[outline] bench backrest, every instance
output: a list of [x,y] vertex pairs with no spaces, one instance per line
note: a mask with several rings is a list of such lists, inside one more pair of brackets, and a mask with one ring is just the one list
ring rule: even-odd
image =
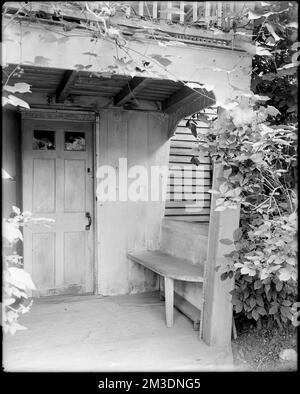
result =
[[164,218],[162,222],[160,244],[160,250],[171,255],[189,260],[194,264],[202,264],[206,259],[207,248],[208,232],[208,225],[206,224],[169,219]]

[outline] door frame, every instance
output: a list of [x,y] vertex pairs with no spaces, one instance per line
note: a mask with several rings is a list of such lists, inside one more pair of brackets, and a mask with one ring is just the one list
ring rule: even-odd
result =
[[[92,239],[93,241],[93,294],[98,295],[98,275],[97,244],[96,240],[97,230],[97,217],[96,190],[97,185],[96,184],[97,180],[96,176],[97,166],[97,144],[99,137],[99,114],[94,111],[63,110],[55,109],[33,108],[29,110],[21,110],[21,130],[23,130],[23,120],[31,119],[32,120],[52,120],[64,122],[70,121],[73,122],[88,122],[93,124],[92,131],[92,150],[93,186],[92,194],[93,196],[93,224],[94,222]],[[22,162],[22,183],[23,181],[23,164],[24,160],[23,153],[23,147],[22,150],[21,158]],[[23,201],[23,195],[22,197],[22,203]],[[21,137],[22,139],[22,132]]]

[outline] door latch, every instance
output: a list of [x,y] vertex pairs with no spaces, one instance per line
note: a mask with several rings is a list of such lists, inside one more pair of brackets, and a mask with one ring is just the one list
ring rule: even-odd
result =
[[90,230],[91,224],[92,224],[92,220],[91,216],[89,212],[86,212],[85,217],[88,218],[88,223],[85,227],[85,230]]

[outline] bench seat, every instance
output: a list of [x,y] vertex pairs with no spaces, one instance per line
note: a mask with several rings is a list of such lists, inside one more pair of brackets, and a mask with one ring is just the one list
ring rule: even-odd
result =
[[173,316],[174,302],[174,280],[177,280],[191,282],[203,282],[204,272],[204,265],[194,265],[188,260],[165,253],[159,250],[154,251],[135,251],[127,254],[128,258],[161,276],[164,277],[166,319],[167,327],[172,327],[174,318]]
[[191,262],[187,260],[173,256],[169,254],[157,250],[155,251],[139,251],[128,253],[128,257],[133,261],[142,265],[156,273],[162,276],[178,280],[192,282],[203,282],[204,269],[203,265],[197,265],[191,264]]

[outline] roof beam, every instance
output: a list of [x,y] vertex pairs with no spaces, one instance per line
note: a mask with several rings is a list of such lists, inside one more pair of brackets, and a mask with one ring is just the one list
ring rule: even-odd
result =
[[55,94],[56,96],[56,102],[59,103],[63,103],[66,99],[69,94],[73,84],[76,77],[77,71],[67,70],[64,75],[60,84],[57,89]]
[[183,87],[174,93],[168,98],[163,102],[163,112],[168,113],[176,112],[176,111],[184,105],[191,102],[191,100],[200,99],[201,97],[201,93],[190,88],[186,86],[183,86]]
[[196,89],[192,89],[186,86],[184,86],[176,92],[163,102],[162,110],[169,115],[168,120],[168,134],[169,138],[173,135],[180,120],[185,118],[201,110],[214,104],[215,102],[215,96],[213,92],[198,88]]
[[134,77],[131,81],[127,83],[124,87],[114,98],[114,105],[116,106],[120,106],[124,104],[130,100],[130,99],[134,98],[136,94],[146,87],[151,81],[151,78]]

